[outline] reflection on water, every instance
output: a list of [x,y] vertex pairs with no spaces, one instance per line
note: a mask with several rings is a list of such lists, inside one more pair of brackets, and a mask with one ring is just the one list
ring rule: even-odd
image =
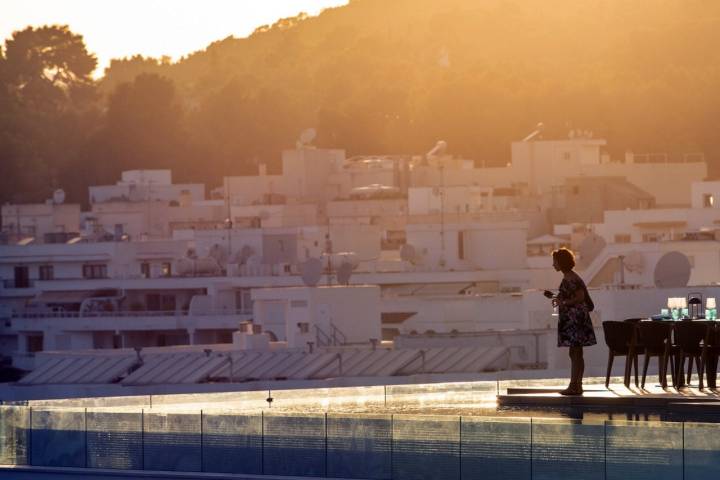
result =
[[[697,409],[669,410],[664,407],[643,408],[585,405],[534,407],[498,406],[497,394],[507,394],[508,390],[526,387],[563,388],[566,379],[533,379],[529,380],[515,380],[442,383],[333,388],[296,389],[152,396],[143,404],[136,398],[134,403],[123,406],[118,398],[108,399],[108,406],[104,406],[102,398],[90,399],[73,399],[39,402],[41,406],[57,408],[88,407],[98,411],[132,411],[141,408],[148,412],[180,413],[193,412],[242,414],[277,413],[307,414],[340,413],[389,415],[394,414],[542,418],[574,419],[590,423],[608,420],[659,421],[694,421],[720,423],[720,414],[697,413]],[[585,379],[585,390],[605,393],[604,376]],[[622,386],[622,378],[612,379],[614,386]]]

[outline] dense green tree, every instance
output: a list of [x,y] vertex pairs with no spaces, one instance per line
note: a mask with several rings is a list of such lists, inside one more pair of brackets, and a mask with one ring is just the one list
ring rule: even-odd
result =
[[109,173],[98,172],[98,177],[107,178],[108,174],[117,176],[121,170],[149,168],[169,168],[182,171],[187,162],[186,153],[187,137],[184,127],[183,110],[178,100],[173,82],[167,78],[152,74],[141,74],[130,82],[120,84],[108,98],[104,125],[94,141],[97,148],[93,153],[110,162],[110,167],[106,164],[100,167]]
[[44,26],[38,28],[28,27],[22,31],[14,32],[11,38],[6,41],[5,54],[6,85],[17,98],[26,103],[31,103],[36,109],[63,108],[73,102],[81,103],[92,99],[93,82],[91,75],[97,64],[96,57],[88,52],[81,35],[72,33],[67,26]]
[[0,189],[0,200],[26,201],[40,201],[48,197],[53,189],[72,179],[71,169],[78,151],[86,141],[88,133],[96,122],[97,111],[93,108],[97,99],[91,74],[96,65],[96,58],[88,52],[81,36],[73,33],[65,26],[47,26],[38,28],[29,27],[12,35],[6,42],[0,69],[1,86],[0,91],[0,149],[3,153],[4,179],[9,179],[10,187]]

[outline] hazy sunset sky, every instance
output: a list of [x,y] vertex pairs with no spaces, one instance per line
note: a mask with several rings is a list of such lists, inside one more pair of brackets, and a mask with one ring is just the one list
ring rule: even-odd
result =
[[94,0],[2,0],[0,11],[0,44],[11,36],[12,32],[26,27],[50,24],[68,24],[72,31],[82,35],[89,50],[97,56],[100,65],[95,76],[101,75],[111,59],[140,54],[144,56],[159,57],[166,54],[176,60],[184,55],[203,49],[212,42],[232,35],[239,38],[247,36],[258,26],[274,23],[278,19],[296,15],[302,11],[314,16],[324,8],[347,4],[347,0]]

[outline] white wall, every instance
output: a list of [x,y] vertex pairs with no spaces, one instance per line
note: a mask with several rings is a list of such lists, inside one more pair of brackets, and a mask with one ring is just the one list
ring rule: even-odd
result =
[[[594,225],[594,231],[609,243],[614,243],[616,236],[630,234],[632,242],[642,242],[644,233],[651,233],[664,234],[667,240],[674,238],[687,231],[697,231],[704,228],[715,230],[720,223],[720,210],[713,208],[676,208],[672,209],[620,210],[604,211],[604,223]],[[680,225],[676,227],[660,225],[664,222],[685,222],[685,225]],[[636,225],[644,223],[648,224],[658,222],[658,227]]]
[[34,236],[42,242],[45,233],[66,232],[80,232],[80,204],[59,204],[47,203],[45,204],[37,204],[3,205],[1,209],[2,230],[11,233],[18,233],[18,225],[20,235],[27,235]]
[[[438,267],[444,265],[450,269],[466,269],[470,268],[489,269],[508,269],[525,268],[526,260],[527,222],[505,222],[499,223],[446,224],[442,226],[437,224],[413,224],[407,226],[407,243],[415,247],[416,252],[422,256],[421,264],[430,267]],[[464,260],[459,258],[459,235],[463,235]]]
[[[295,287],[264,289],[252,289],[252,296],[254,303],[254,322],[263,326],[263,330],[272,330],[280,337],[279,330],[284,322],[284,335],[290,348],[306,348],[306,341],[316,341],[315,324],[327,335],[332,335],[331,323],[345,335],[347,343],[368,343],[370,338],[381,339],[380,318],[380,288],[376,286],[337,286],[327,287],[318,287]],[[298,323],[308,323],[309,333],[303,336],[298,327]]]
[[170,185],[172,182],[171,170],[166,170],[133,170],[123,171],[121,174],[121,179],[117,184],[140,184],[145,185],[149,184],[166,185]]
[[[693,182],[691,186],[691,205],[693,209],[712,208],[720,208],[720,181],[705,181],[701,182]],[[705,202],[705,195],[712,195],[712,207],[706,207]]]

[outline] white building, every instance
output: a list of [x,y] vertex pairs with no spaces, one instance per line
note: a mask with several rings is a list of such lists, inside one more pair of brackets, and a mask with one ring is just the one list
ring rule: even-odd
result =
[[[604,289],[594,320],[615,319],[623,309],[655,309],[656,295],[644,294],[642,306],[626,298],[614,305],[614,288],[648,289],[654,285],[654,266],[667,252],[684,252],[690,262],[689,285],[706,286],[720,277],[720,251],[712,227],[720,222],[714,199],[720,188],[712,182],[693,183],[704,178],[706,167],[700,162],[672,163],[634,155],[614,163],[601,151],[605,141],[577,138],[560,141],[531,141],[512,144],[513,163],[503,168],[474,168],[471,161],[446,156],[345,158],[343,151],[303,147],[283,152],[283,173],[269,176],[263,167],[258,176],[225,178],[225,200],[203,201],[204,190],[171,184],[170,171],[126,171],[118,185],[91,188],[93,211],[86,215],[89,229],[121,241],[3,247],[0,251],[1,303],[0,348],[12,353],[17,366],[31,368],[34,352],[46,349],[114,348],[229,343],[241,322],[252,320],[295,349],[332,335],[334,325],[350,343],[417,333],[486,332],[493,329],[546,329],[551,326],[550,306],[537,290],[556,287],[560,279],[544,255],[565,241],[580,250],[580,272],[591,286]],[[639,187],[628,196],[662,207],[606,211],[600,222],[560,226],[552,238],[545,195],[568,185],[580,188],[598,177],[621,179]],[[300,265],[312,258],[321,259],[320,289],[303,286]],[[354,268],[347,287],[337,287],[338,266],[347,260]],[[670,193],[651,187],[664,176],[675,179],[677,188]],[[591,253],[578,247],[591,232],[601,240]],[[354,189],[368,186],[379,195],[353,195]],[[654,204],[643,193],[652,192]]]
[[173,184],[171,170],[133,170],[121,172],[121,180],[114,185],[94,186],[89,187],[89,196],[91,204],[110,202],[145,202],[152,201],[190,203],[194,200],[203,200],[205,196],[204,184]]
[[81,210],[79,204],[66,204],[49,201],[42,204],[21,204],[17,205],[7,204],[2,206],[0,214],[2,222],[2,234],[5,238],[7,243],[12,243],[28,238],[37,243],[53,243],[57,241],[62,242],[66,241],[73,236],[79,235]]

